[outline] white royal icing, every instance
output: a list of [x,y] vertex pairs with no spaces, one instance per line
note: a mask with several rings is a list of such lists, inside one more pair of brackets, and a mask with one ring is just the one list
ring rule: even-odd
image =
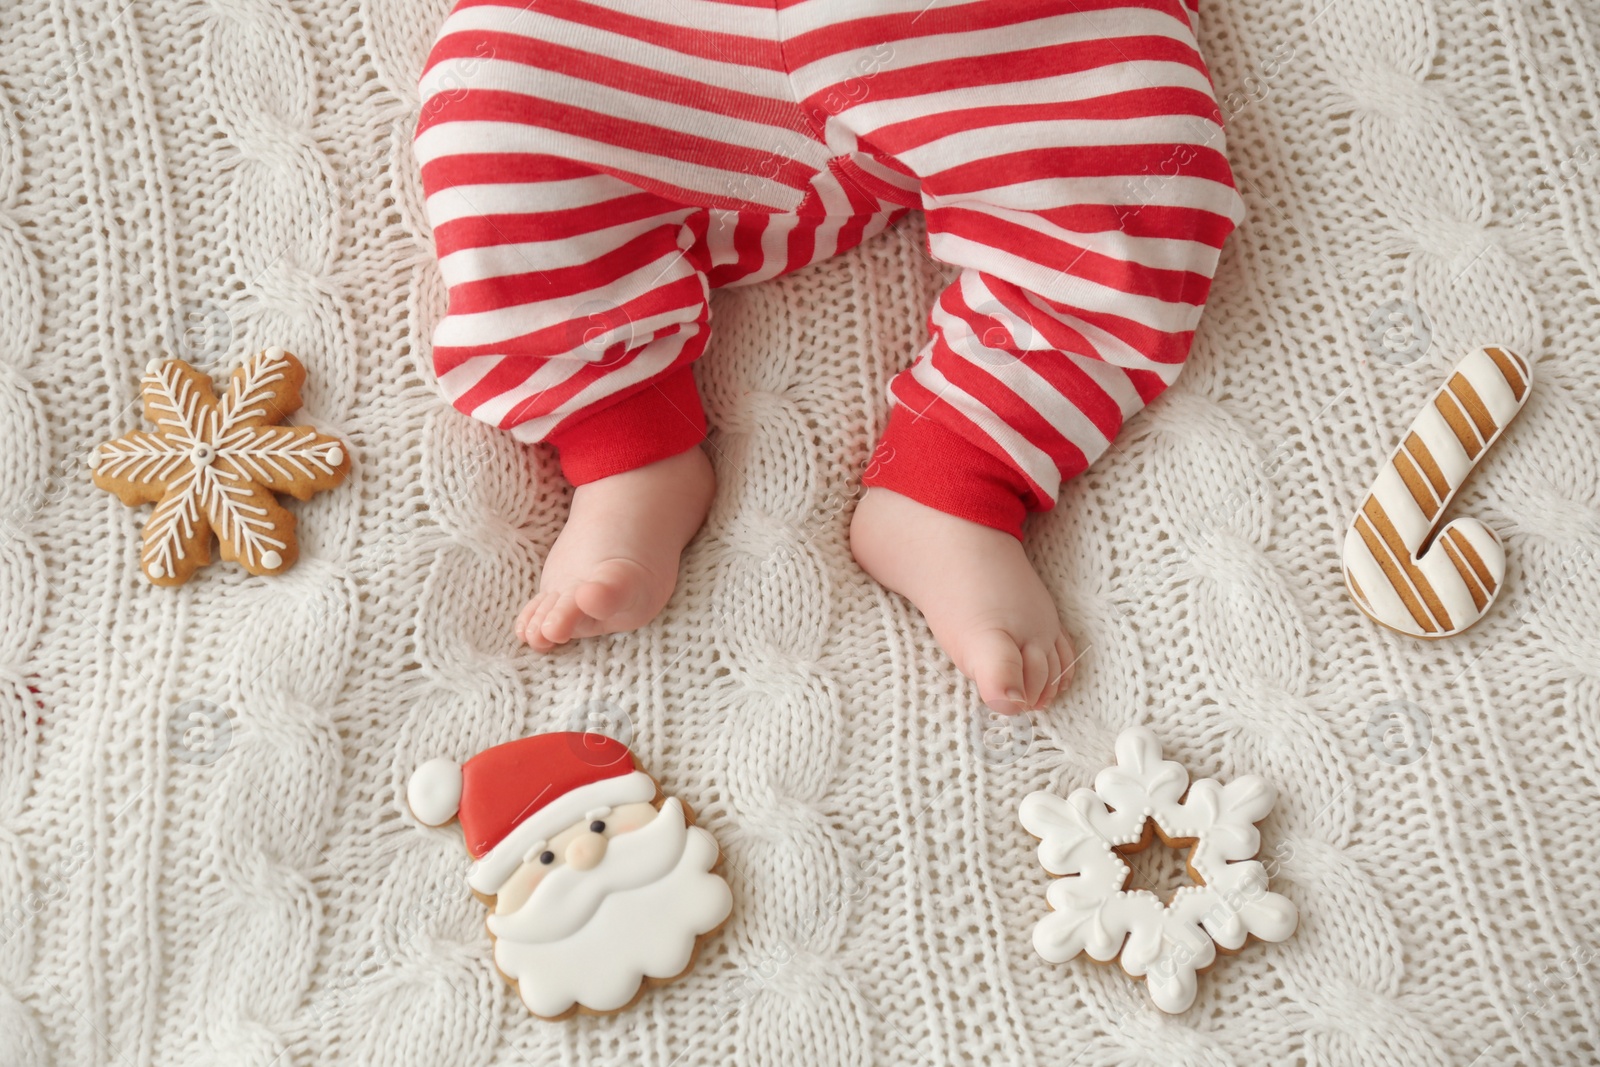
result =
[[[731,912],[731,894],[727,883],[711,870],[719,856],[713,837],[702,828],[685,826],[681,806],[669,800],[650,824],[612,839],[610,849],[630,836],[647,833],[662,820],[676,820],[685,832],[676,837],[683,843],[676,862],[665,875],[645,885],[609,893],[575,932],[558,940],[528,942],[509,936],[496,936],[495,961],[500,970],[517,983],[523,1002],[533,1013],[548,1017],[560,1015],[576,1004],[595,1012],[618,1010],[632,1000],[644,978],[669,979],[681,973],[690,963],[698,937],[718,927]],[[519,912],[490,918],[491,929],[533,907],[546,886],[542,883]],[[552,894],[544,894],[543,907],[553,904]]]
[[682,855],[687,828],[680,801],[669,797],[655,817],[643,827],[611,838],[601,863],[585,871],[563,865],[546,873],[522,906],[510,914],[493,914],[487,920],[490,933],[522,942],[543,943],[569,936],[591,919],[602,902],[612,894],[651,884],[669,872]]
[[448,758],[433,758],[418,766],[407,783],[407,803],[415,817],[427,826],[439,826],[449,822],[457,816],[462,790],[462,771],[458,764]]
[[[1127,974],[1146,978],[1153,1003],[1170,1014],[1187,1010],[1197,994],[1196,972],[1213,963],[1217,945],[1229,951],[1242,947],[1249,935],[1272,943],[1289,937],[1298,922],[1294,904],[1268,889],[1266,868],[1254,858],[1261,843],[1255,823],[1266,816],[1277,796],[1272,785],[1251,774],[1223,784],[1211,778],[1190,783],[1183,765],[1163,759],[1159,742],[1150,730],[1138,726],[1121,732],[1115,743],[1117,763],[1099,772],[1093,789],[1079,788],[1065,798],[1043,791],[1029,793],[1018,812],[1026,831],[1039,838],[1038,859],[1049,873],[1059,876],[1046,891],[1053,911],[1036,925],[1032,942],[1042,958],[1059,964],[1083,952],[1103,963],[1118,957]],[[1180,887],[1166,906],[1149,890],[1124,890],[1130,869],[1113,847],[1139,841],[1148,816],[1168,839],[1196,839],[1190,865],[1206,884]]]

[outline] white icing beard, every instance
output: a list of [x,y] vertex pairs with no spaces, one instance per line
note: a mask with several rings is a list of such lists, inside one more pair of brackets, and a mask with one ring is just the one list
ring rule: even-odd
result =
[[687,826],[680,803],[670,798],[650,824],[611,839],[604,860],[589,872],[563,868],[551,871],[516,912],[489,917],[498,968],[517,983],[527,1008],[541,1016],[556,1016],[578,1003],[593,1011],[615,1010],[630,1002],[644,977],[671,979],[688,965],[698,936],[718,926],[731,911],[731,894],[724,879],[709,872],[719,856],[715,842],[707,831]]
[[544,943],[567,937],[587,923],[604,900],[612,894],[637,888],[655,881],[671,870],[683,853],[687,827],[680,802],[671,797],[646,825],[610,839],[600,863],[587,871],[564,865],[547,872],[520,908],[508,914],[495,914],[488,919],[489,930],[497,937],[528,943]]

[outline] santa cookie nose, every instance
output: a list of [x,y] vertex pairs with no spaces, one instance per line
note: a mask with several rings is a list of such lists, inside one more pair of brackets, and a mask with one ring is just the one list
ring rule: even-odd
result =
[[604,857],[607,844],[606,838],[601,834],[588,831],[570,842],[565,851],[564,858],[567,865],[578,870],[587,870],[596,866]]

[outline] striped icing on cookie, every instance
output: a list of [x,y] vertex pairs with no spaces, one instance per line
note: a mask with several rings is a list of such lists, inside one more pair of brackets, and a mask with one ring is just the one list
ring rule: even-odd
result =
[[1439,517],[1470,472],[1524,405],[1531,383],[1530,367],[1522,358],[1504,347],[1487,347],[1466,355],[1424,408],[1388,460],[1353,519],[1343,549],[1344,578],[1359,607],[1378,623],[1413,636],[1435,638],[1457,634],[1481,618],[1493,601],[1505,574],[1504,549],[1495,533],[1474,518],[1457,518],[1433,536]]

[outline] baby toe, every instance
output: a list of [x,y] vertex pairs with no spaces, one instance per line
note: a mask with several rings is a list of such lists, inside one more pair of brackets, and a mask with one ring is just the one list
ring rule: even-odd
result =
[[531,604],[527,621],[521,631],[522,638],[529,646],[537,651],[546,652],[556,646],[544,636],[542,628],[551,608],[559,598],[553,593],[540,594]]
[[1046,648],[1047,670],[1047,678],[1046,683],[1039,697],[1037,706],[1042,707],[1046,706],[1053,701],[1060,691],[1060,682],[1062,667],[1058,644],[1053,642]]
[[1056,647],[1061,663],[1056,682],[1057,692],[1064,690],[1071,682],[1075,675],[1077,666],[1081,657],[1076,649],[1075,644],[1069,636],[1063,632],[1056,640]]
[[514,626],[514,633],[519,641],[526,642],[529,624],[536,612],[541,600],[541,596],[535,595],[523,607],[516,618]]
[[1044,690],[1050,679],[1049,659],[1049,648],[1044,642],[1030,641],[1022,646],[1024,700],[1027,707],[1033,709],[1038,707]]
[[572,639],[576,625],[584,616],[571,592],[564,592],[556,599],[544,616],[538,630],[543,638],[552,646],[563,644]]
[[1022,650],[1010,635],[1000,630],[985,630],[973,635],[967,642],[962,659],[965,670],[978,686],[980,696],[989,708],[999,714],[1015,714],[1026,710],[1025,667]]

